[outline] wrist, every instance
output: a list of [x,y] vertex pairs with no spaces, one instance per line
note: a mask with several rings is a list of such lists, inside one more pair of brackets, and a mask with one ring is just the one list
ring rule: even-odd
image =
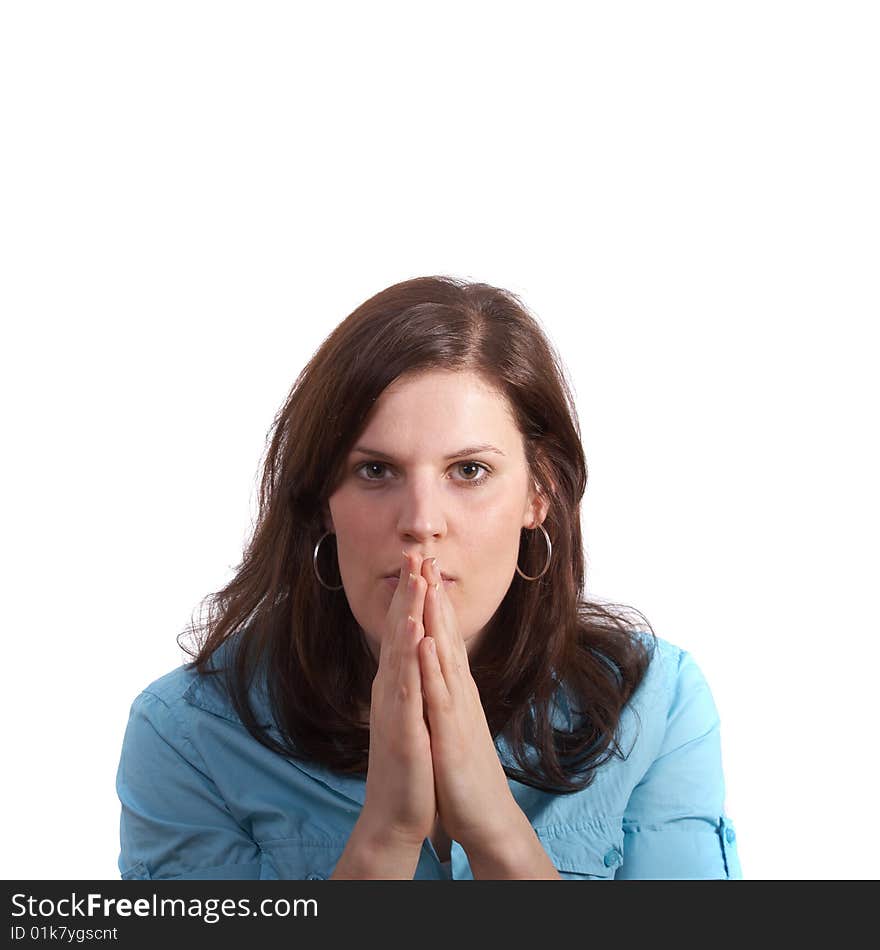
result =
[[423,842],[387,826],[378,825],[370,815],[362,816],[356,823],[342,856],[330,878],[338,879],[412,880],[418,863]]
[[469,856],[476,855],[496,857],[500,858],[518,850],[517,844],[533,834],[533,830],[527,817],[512,797],[503,810],[496,810],[492,823],[484,822],[478,827],[456,839]]
[[382,816],[374,813],[366,806],[362,811],[355,825],[355,829],[360,840],[368,846],[380,850],[387,850],[403,853],[418,853],[423,845],[426,836],[399,828]]
[[475,843],[466,851],[474,879],[510,880],[514,879],[543,880],[559,880],[560,876],[542,845],[527,817],[520,811],[520,820],[512,820],[505,830]]

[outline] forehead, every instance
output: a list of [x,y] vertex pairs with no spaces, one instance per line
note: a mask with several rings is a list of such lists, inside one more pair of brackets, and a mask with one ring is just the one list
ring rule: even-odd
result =
[[415,444],[432,446],[439,450],[453,449],[459,446],[492,441],[505,451],[519,441],[519,434],[507,399],[480,376],[468,371],[441,371],[437,370],[399,378],[387,387],[377,400],[368,422],[359,441],[364,442],[369,436],[382,437],[405,445]]

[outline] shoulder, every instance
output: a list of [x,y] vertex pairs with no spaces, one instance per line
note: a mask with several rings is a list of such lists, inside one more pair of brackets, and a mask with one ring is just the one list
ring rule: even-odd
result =
[[149,703],[157,701],[169,708],[177,706],[184,702],[184,697],[189,689],[201,678],[198,672],[187,664],[183,664],[155,679],[143,688],[134,699],[135,704]]
[[230,729],[243,728],[226,689],[222,673],[201,673],[191,664],[185,663],[148,683],[134,698],[131,705],[122,745],[117,785],[144,785],[174,775],[185,781],[181,773],[190,767],[201,773],[209,772],[207,763],[229,746]]
[[[649,631],[638,629],[632,634],[644,647],[648,657],[648,663],[643,675],[624,708],[620,725],[622,738],[629,744],[639,743],[640,747],[659,747],[669,720],[683,706],[688,707],[691,717],[712,721],[717,715],[706,680],[691,653],[680,646]],[[570,730],[573,726],[572,707],[579,705],[566,688],[557,693],[557,710],[553,715]],[[619,672],[614,668],[620,682]]]
[[[241,726],[241,719],[235,708],[224,673],[224,663],[228,657],[230,644],[226,642],[214,653],[207,664],[207,673],[199,672],[192,663],[185,663],[157,678],[144,687],[131,703],[130,723],[148,719],[155,730],[163,735],[170,733],[180,733],[186,736],[194,729],[194,722],[207,714]],[[248,700],[259,724],[265,726],[273,725],[265,683],[253,684],[248,694]]]
[[198,695],[205,689],[207,677],[200,674],[194,667],[187,663],[177,667],[148,683],[134,698],[131,705],[130,718],[152,714],[158,715],[167,723],[183,722],[186,716],[190,701],[194,694]]
[[149,760],[170,750],[175,750],[189,758],[193,758],[189,751],[191,729],[187,715],[187,694],[194,684],[198,682],[199,674],[184,664],[148,683],[134,698],[130,707],[122,748],[121,764],[124,769],[130,763]]
[[646,674],[630,701],[630,711],[639,724],[633,733],[642,752],[650,757],[665,755],[672,750],[717,733],[720,723],[718,711],[707,680],[691,652],[663,638],[650,636],[653,646],[653,653]]
[[709,688],[705,676],[691,652],[665,639],[640,632],[639,635],[651,653],[650,661],[644,677],[633,698],[656,705],[670,706],[683,699],[706,698]]

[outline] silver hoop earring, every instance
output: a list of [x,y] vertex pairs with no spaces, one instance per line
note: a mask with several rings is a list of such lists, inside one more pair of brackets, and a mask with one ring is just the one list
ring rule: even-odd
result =
[[530,581],[536,580],[544,575],[548,569],[551,561],[552,553],[552,546],[551,541],[547,532],[541,523],[537,525],[543,533],[547,549],[546,562],[542,571],[534,577],[526,575],[521,571],[517,562],[516,570],[525,580]]
[[342,589],[343,584],[334,587],[326,584],[321,577],[318,568],[318,552],[321,544],[326,537],[333,533],[327,530],[321,537],[315,545],[313,557],[313,566],[315,574],[320,584],[328,590],[335,591]]

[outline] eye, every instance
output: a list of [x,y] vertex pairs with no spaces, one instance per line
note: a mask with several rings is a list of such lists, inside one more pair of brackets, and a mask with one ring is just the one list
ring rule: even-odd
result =
[[[367,462],[360,465],[355,471],[360,471],[364,469],[373,469],[377,468],[384,469],[385,467],[384,463],[378,462]],[[373,481],[381,481],[382,479],[367,478],[364,480]]]
[[484,474],[478,478],[465,478],[465,483],[470,486],[483,484],[491,477],[491,473],[487,466],[475,461],[465,461],[467,462],[456,463],[456,466],[475,468],[482,470]]
[[[492,477],[492,471],[482,463],[470,460],[456,463],[454,467],[461,469],[475,469],[484,473],[479,477],[467,477],[455,480],[469,487],[482,485]],[[381,483],[387,481],[381,474],[389,467],[385,463],[377,461],[369,461],[360,464],[356,469],[356,473],[364,472],[360,479],[368,482]],[[378,477],[374,477],[378,470]]]

